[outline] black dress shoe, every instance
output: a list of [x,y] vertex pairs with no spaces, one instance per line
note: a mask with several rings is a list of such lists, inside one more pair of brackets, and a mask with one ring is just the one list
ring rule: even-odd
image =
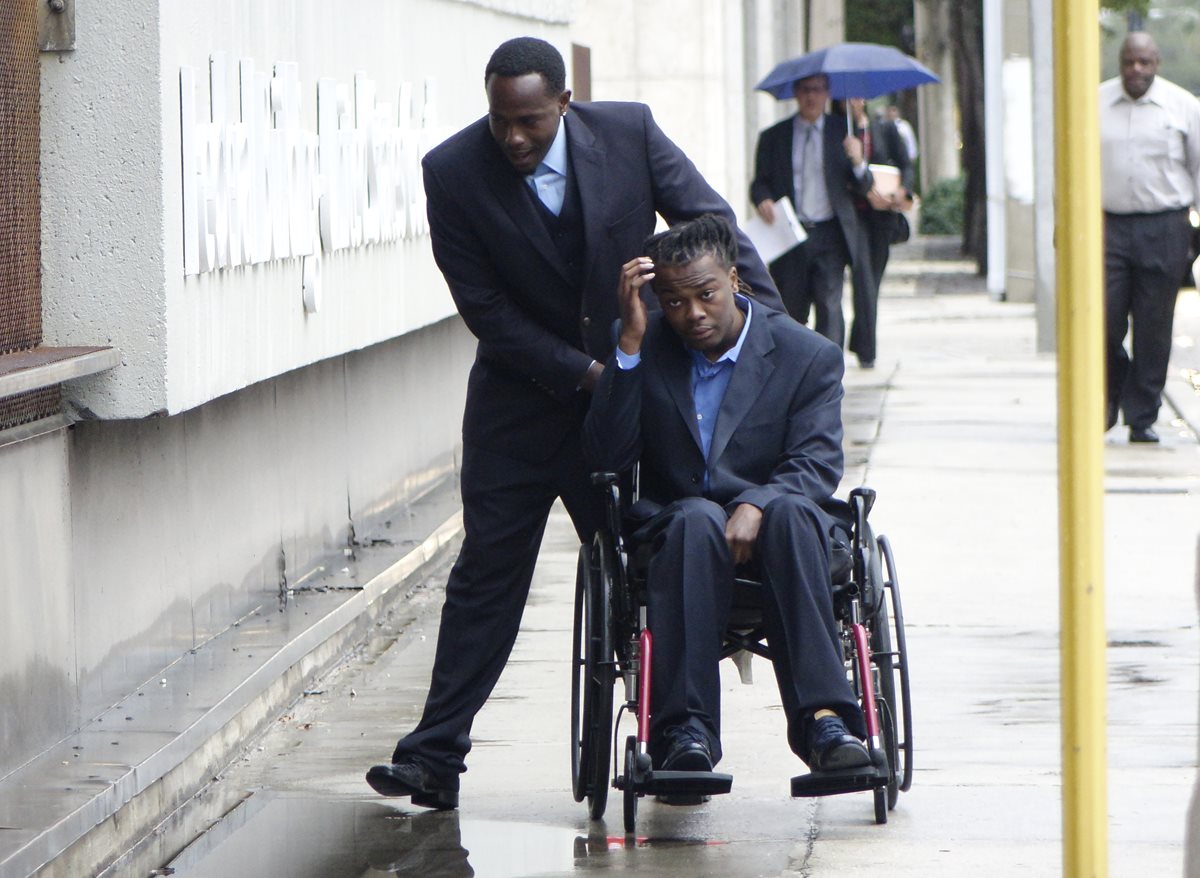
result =
[[669,746],[661,767],[665,771],[687,771],[710,772],[714,769],[710,745],[702,732],[689,728],[682,728],[668,734]]
[[869,766],[871,763],[870,756],[862,741],[850,734],[841,718],[837,716],[826,716],[812,721],[808,733],[809,751],[808,766],[814,771],[825,771]]
[[1131,427],[1130,430],[1129,441],[1132,443],[1160,443],[1159,437],[1152,427],[1139,428]]
[[367,783],[381,795],[395,797],[409,796],[414,805],[442,810],[457,809],[459,795],[456,783],[451,784],[437,778],[422,765],[414,760],[407,760],[399,763],[390,763],[373,766],[366,774]]

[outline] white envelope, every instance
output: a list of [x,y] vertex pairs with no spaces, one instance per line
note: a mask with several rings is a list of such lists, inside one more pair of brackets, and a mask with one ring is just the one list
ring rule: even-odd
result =
[[775,202],[776,216],[774,223],[768,224],[755,212],[741,226],[766,264],[773,261],[807,239],[807,233],[799,221],[789,198],[785,197]]

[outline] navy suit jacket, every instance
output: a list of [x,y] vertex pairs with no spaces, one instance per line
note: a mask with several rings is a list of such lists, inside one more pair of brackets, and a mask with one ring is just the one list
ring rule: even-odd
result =
[[[802,494],[837,518],[848,521],[846,503],[832,498],[843,473],[842,427],[841,416],[843,356],[838,346],[783,314],[755,306],[748,332],[718,414],[708,461],[704,460],[691,389],[692,355],[659,313],[651,315],[638,367],[621,371],[614,362],[606,369],[594,395],[584,430],[585,453],[595,470],[625,472],[640,460],[640,497],[664,505],[688,496],[707,496],[731,512],[737,504],[748,503],[761,508],[781,494]],[[703,477],[707,465],[710,485],[705,495]]]
[[[466,325],[478,339],[477,357],[470,374],[463,430],[465,442],[535,463],[550,458],[569,434],[580,429],[588,395],[576,389],[593,359],[604,363],[611,351],[610,327],[619,314],[616,294],[620,266],[641,252],[643,242],[654,230],[658,214],[671,223],[713,212],[737,225],[732,211],[679,148],[661,132],[646,105],[630,103],[572,103],[566,117],[569,161],[581,201],[585,244],[582,284],[573,281],[520,176],[509,164],[490,135],[485,116],[431,150],[422,162],[434,256]],[[769,274],[746,237],[740,233],[739,274],[759,292],[759,300],[776,309],[783,308]]]
[[[856,262],[866,254],[860,254],[859,228],[854,199],[864,197],[873,184],[869,170],[860,181],[857,177],[842,145],[848,130],[843,116],[826,113],[823,131],[824,172],[829,200],[844,234],[852,262]],[[755,206],[768,198],[776,201],[786,195],[797,209],[792,156],[794,139],[794,114],[760,133],[756,152],[755,175],[750,187],[750,197]]]

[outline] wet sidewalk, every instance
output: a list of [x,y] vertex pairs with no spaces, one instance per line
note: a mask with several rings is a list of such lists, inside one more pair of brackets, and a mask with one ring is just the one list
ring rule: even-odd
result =
[[[792,801],[787,778],[805,770],[783,743],[783,719],[769,667],[757,661],[755,685],[743,686],[729,662],[724,667],[724,770],[735,775],[733,793],[696,808],[673,808],[642,800],[638,841],[626,844],[615,794],[605,821],[593,822],[571,797],[568,748],[570,623],[576,544],[565,514],[557,512],[549,527],[518,646],[493,698],[478,718],[459,813],[436,814],[374,796],[362,779],[366,767],[387,757],[398,735],[415,724],[427,686],[443,570],[434,570],[397,615],[377,621],[373,637],[311,691],[175,820],[209,830],[182,855],[160,851],[177,876],[209,876],[556,875],[605,870],[645,875],[773,875],[1050,876],[1060,874],[1057,504],[1054,358],[1036,353],[1033,306],[991,302],[966,264],[940,258],[922,239],[896,251],[880,311],[880,352],[875,371],[847,370],[847,477],[842,490],[864,482],[880,492],[871,520],[895,545],[913,670],[917,776],[885,827],[874,825],[870,795]],[[1108,656],[1110,875],[1182,874],[1185,816],[1196,766],[1197,670],[1196,558],[1200,516],[1200,445],[1185,421],[1193,401],[1184,363],[1200,330],[1183,296],[1171,393],[1179,411],[1164,407],[1160,447],[1129,446],[1118,429],[1105,442],[1105,505]]]

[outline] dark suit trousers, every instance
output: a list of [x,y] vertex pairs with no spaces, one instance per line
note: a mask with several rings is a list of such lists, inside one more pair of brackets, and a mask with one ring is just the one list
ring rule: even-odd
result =
[[554,500],[561,496],[581,539],[589,539],[602,521],[602,505],[581,452],[579,433],[574,431],[550,460],[536,464],[466,445],[461,476],[465,536],[463,546],[448,579],[430,688],[422,717],[416,729],[397,744],[392,761],[415,756],[425,761],[434,772],[457,786],[457,774],[465,770],[464,759],[471,747],[470,732],[474,716],[485,703],[501,674],[515,642],[548,515]]
[[[651,751],[657,762],[662,759],[662,735],[673,726],[692,726],[709,736],[715,758],[720,758],[720,694],[719,661],[722,635],[728,623],[734,570],[724,532],[727,516],[722,506],[702,498],[686,498],[670,505],[659,514],[648,576],[648,623],[654,639],[651,709]],[[764,624],[787,723],[789,746],[802,758],[807,756],[806,733],[813,711],[831,707],[842,716],[853,733],[865,737],[865,723],[846,678],[831,605],[829,519],[816,503],[798,495],[783,495],[765,508],[757,545],[758,563],[765,591]]]
[[[1171,346],[1174,311],[1178,290],[1187,261],[1191,229],[1186,210],[1154,214],[1105,215],[1105,292],[1107,403],[1108,427],[1115,423],[1118,407],[1124,414],[1125,423],[1134,428],[1149,428],[1156,420],[1165,383]],[[1123,343],[1130,325],[1132,319],[1132,359]]]
[[842,307],[844,272],[850,261],[850,254],[839,221],[834,220],[816,224],[808,233],[808,240],[771,262],[770,269],[789,315],[799,322],[807,324],[811,307],[816,311],[815,330],[844,348],[845,341],[845,325]]
[[860,214],[859,230],[863,237],[858,248],[860,254],[868,254],[869,261],[861,259],[851,267],[854,315],[850,332],[848,348],[863,362],[874,362],[877,353],[876,334],[879,288],[890,254],[890,238],[893,221],[890,212],[870,210],[866,215]]

